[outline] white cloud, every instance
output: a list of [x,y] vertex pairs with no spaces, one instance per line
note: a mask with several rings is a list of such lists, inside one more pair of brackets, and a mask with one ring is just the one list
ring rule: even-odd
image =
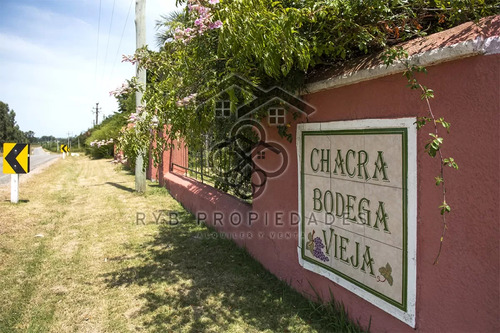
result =
[[0,33],[0,55],[2,56],[2,60],[7,61],[23,61],[33,63],[42,62],[51,59],[55,56],[54,52],[49,49],[43,47],[35,44],[30,41],[18,36],[2,33]]
[[[109,92],[134,75],[136,69],[128,63],[121,63],[121,54],[133,54],[135,47],[134,7],[135,0],[116,0],[111,28],[110,27],[113,0],[102,0],[98,56],[96,62],[98,1],[93,0],[63,2],[60,7],[52,8],[44,6],[44,2],[35,2],[36,6],[26,5],[19,1],[5,8],[10,8],[8,24],[0,22],[0,99],[16,111],[18,123],[23,131],[34,130],[37,136],[45,135],[66,136],[68,131],[75,135],[90,127],[94,118],[91,111],[97,101],[105,114],[109,115],[118,108],[115,99],[109,96]],[[154,27],[157,19],[175,9],[175,0],[146,0],[147,12],[147,43],[152,48],[156,48]],[[125,30],[124,25],[131,1],[132,5]],[[124,35],[119,48],[122,31]]]

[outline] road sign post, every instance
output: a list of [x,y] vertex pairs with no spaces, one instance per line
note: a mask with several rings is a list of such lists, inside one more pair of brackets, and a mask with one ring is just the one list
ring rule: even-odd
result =
[[30,144],[8,143],[4,143],[3,148],[4,153],[3,170],[3,174],[11,174],[11,203],[18,203],[19,199],[19,174],[24,173],[29,173],[30,165]]
[[61,150],[63,159],[65,159],[66,155],[70,156],[69,155],[69,149],[67,145],[63,144],[60,147],[60,152]]
[[11,177],[11,203],[18,203],[19,199],[19,174],[12,174]]

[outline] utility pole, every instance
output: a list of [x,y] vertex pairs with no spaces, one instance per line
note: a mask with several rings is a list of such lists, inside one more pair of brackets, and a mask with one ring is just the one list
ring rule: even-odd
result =
[[71,151],[71,142],[70,138],[72,138],[72,132],[68,132],[68,143],[67,145],[70,151]]
[[[136,49],[143,48],[146,44],[146,35],[145,14],[146,0],[136,0],[135,7],[136,42]],[[144,193],[146,189],[146,177],[144,165],[144,160],[146,152],[146,147],[141,147],[137,153],[135,172],[135,182],[136,192]],[[146,71],[143,69],[140,70],[138,64],[136,64],[136,76],[139,83],[145,87],[146,83]],[[142,92],[138,91],[136,93],[136,108],[142,106]]]
[[93,113],[95,113],[96,117],[95,121],[95,125],[99,124],[98,123],[99,108],[99,104],[97,101],[96,106],[97,107],[93,108]]

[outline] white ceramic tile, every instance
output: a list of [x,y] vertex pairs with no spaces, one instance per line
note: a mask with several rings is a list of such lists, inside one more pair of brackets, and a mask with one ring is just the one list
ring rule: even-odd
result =
[[[305,254],[308,260],[303,260],[299,243],[299,261],[304,268],[325,276],[398,318],[414,328],[415,322],[416,275],[416,131],[413,118],[394,119],[372,119],[314,124],[304,124],[298,128],[298,136],[307,131],[322,131],[323,135],[307,136],[305,142],[298,142],[299,180],[304,177],[303,188],[304,196],[299,197],[299,206],[304,208],[307,213],[317,214],[313,223],[305,217],[305,237],[310,234],[319,239],[323,252],[315,251],[311,243]],[[330,174],[319,177],[310,166],[311,151],[315,149],[330,149]],[[355,171],[354,175],[333,174],[337,150],[341,150],[341,157],[350,159],[350,172]],[[379,153],[383,151],[383,158],[386,164],[387,180],[373,178]],[[358,159],[364,156],[364,151],[368,157],[366,167],[369,179],[359,179]],[[313,212],[313,191],[315,187],[322,192],[321,212]],[[333,209],[334,214],[340,214],[343,207],[344,217],[336,216],[334,222],[324,223],[325,203],[328,210]],[[379,226],[374,228],[380,206],[387,215],[386,224],[379,221]],[[404,146],[402,127],[408,135],[408,146]],[[403,293],[407,294],[406,303],[400,307],[390,302],[403,303]],[[304,163],[305,174],[301,173],[301,158],[310,163]],[[371,266],[366,263],[368,252],[371,258]],[[404,174],[403,164],[408,166],[408,174]],[[344,201],[343,205],[336,202],[338,197]],[[407,210],[403,208],[407,194]],[[407,275],[403,276],[405,264],[407,268]],[[370,225],[365,224],[369,213]],[[407,229],[405,241],[404,225]],[[304,143],[304,157],[301,149]],[[402,154],[405,148],[409,154]],[[365,261],[365,270],[361,269]],[[341,250],[344,257],[341,261]]]

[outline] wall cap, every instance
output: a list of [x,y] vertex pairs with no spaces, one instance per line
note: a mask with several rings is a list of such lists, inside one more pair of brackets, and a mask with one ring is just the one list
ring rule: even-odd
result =
[[[469,22],[445,31],[406,42],[400,45],[410,54],[410,61],[414,64],[422,66],[428,66],[477,55],[491,55],[500,53],[500,15],[484,18],[477,23]],[[303,94],[308,94],[353,84],[403,72],[405,68],[403,64],[399,62],[387,67],[382,63],[381,53],[353,60],[340,67],[329,69],[323,73],[313,72]]]

